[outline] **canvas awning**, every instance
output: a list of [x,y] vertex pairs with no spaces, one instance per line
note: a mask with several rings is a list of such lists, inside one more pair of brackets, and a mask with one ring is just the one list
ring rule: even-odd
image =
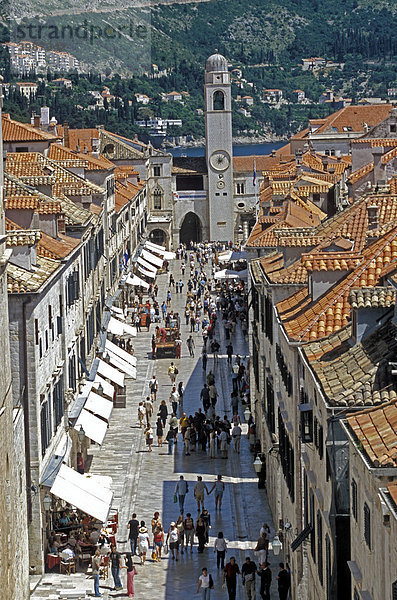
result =
[[64,501],[90,515],[102,523],[106,522],[110,511],[113,495],[111,488],[111,478],[107,477],[91,476],[87,474],[83,475],[65,465],[62,465],[50,490],[51,493]]
[[42,485],[50,488],[53,484],[58,473],[60,468],[64,462],[68,462],[71,453],[72,445],[73,445],[71,440],[69,434],[65,434],[57,446],[54,453],[51,458],[40,480],[40,485]]
[[142,252],[141,257],[145,260],[154,265],[158,268],[161,268],[163,264],[163,259],[151,253],[147,250],[143,249]]
[[111,399],[113,399],[114,395],[114,387],[107,381],[101,377],[100,377],[97,373],[93,382],[92,388],[97,390],[98,391],[100,384],[102,387],[102,393],[107,396]]
[[155,279],[155,274],[151,271],[149,271],[143,268],[142,266],[138,265],[137,264],[137,269],[139,273],[146,277],[148,277],[151,279]]
[[227,269],[223,269],[214,273],[214,279],[225,280],[238,279],[239,277],[237,273],[238,272],[231,271]]
[[112,311],[116,314],[117,314],[124,318],[124,311],[118,307],[112,306],[110,308],[111,312]]
[[107,327],[107,331],[115,335],[120,336],[129,335],[135,337],[136,335],[136,328],[113,317],[111,317]]
[[112,382],[116,384],[120,387],[124,387],[124,374],[104,361],[98,358],[98,373],[104,377],[111,380]]
[[137,260],[137,263],[142,267],[147,270],[153,272],[155,275],[157,272],[157,268],[145,260],[141,257],[140,256]]
[[176,253],[168,251],[166,251],[165,247],[154,244],[150,241],[146,242],[144,248],[150,252],[153,252],[162,256],[164,260],[171,260],[176,258]]
[[127,284],[135,286],[141,286],[147,289],[149,288],[149,284],[145,281],[136,275],[134,273],[132,276],[130,275],[127,277],[126,282]]
[[114,354],[115,354],[128,363],[135,367],[136,367],[137,361],[136,357],[132,355],[128,352],[120,347],[109,340],[106,340],[105,345],[105,350],[108,350]]
[[221,263],[226,263],[230,261],[231,257],[233,252],[230,250],[225,250],[227,251],[220,252],[218,255],[218,262]]
[[84,406],[84,409],[89,411],[95,415],[102,417],[108,422],[112,413],[113,407],[113,402],[101,396],[93,391],[91,391],[88,397]]
[[106,349],[105,356],[109,358],[110,363],[116,368],[124,373],[128,376],[136,380],[136,368],[129,363],[125,361],[118,356],[112,352]]
[[83,408],[74,426],[75,431],[79,431],[81,426],[84,429],[85,435],[93,441],[101,445],[102,445],[105,436],[107,431],[107,422],[94,415],[90,412],[84,408]]

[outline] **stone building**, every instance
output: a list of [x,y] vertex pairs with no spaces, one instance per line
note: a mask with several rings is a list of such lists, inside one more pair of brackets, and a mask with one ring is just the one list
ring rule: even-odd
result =
[[[397,403],[395,397],[392,401],[368,408],[348,417],[344,423],[349,442],[350,531],[351,547],[351,559],[348,563],[352,578],[351,597],[361,600],[373,600],[377,598],[394,599],[397,591],[397,476],[396,434]],[[390,356],[395,356],[395,340],[394,335],[390,341]],[[390,325],[390,329],[395,333],[394,325]]]
[[[0,277],[1,327],[2,331],[0,345],[1,368],[0,439],[0,458],[1,468],[0,499],[2,508],[0,520],[0,582],[3,590],[7,590],[6,595],[11,600],[23,600],[29,598],[29,564],[27,530],[28,514],[30,507],[27,503],[26,489],[32,485],[30,473],[25,464],[25,432],[29,429],[24,410],[24,398],[20,395],[13,401],[9,333],[8,301],[7,294],[7,267],[10,256],[5,229],[4,204],[3,161],[0,162],[0,252],[1,258]],[[3,155],[2,132],[0,127],[0,155]],[[0,117],[2,108],[2,87],[0,82]]]
[[[397,268],[395,260],[397,200],[393,181],[384,192],[367,194],[347,208],[314,224],[288,220],[293,215],[302,219],[302,213],[286,211],[294,195],[296,204],[301,181],[294,170],[292,160],[283,164],[275,156],[271,172],[262,185],[259,217],[247,243],[247,250],[253,258],[250,263],[252,302],[250,319],[251,391],[251,409],[256,421],[270,505],[282,538],[284,556],[291,566],[293,575],[293,598],[304,597],[310,599],[351,598],[351,570],[347,567],[351,556],[349,532],[349,484],[348,480],[349,444],[341,423],[341,417],[370,405],[390,401],[395,393],[395,384],[387,375],[387,359],[393,355],[392,333],[390,329],[391,309],[395,302],[395,285],[393,275]],[[316,154],[304,153],[299,161],[302,165],[309,160],[318,177],[330,168]],[[333,182],[341,189],[348,180],[349,160],[331,161],[333,165],[346,163]],[[289,193],[276,194],[278,182],[290,168],[292,173]],[[333,214],[336,203],[322,204],[315,189],[310,189],[307,210],[318,202]]]

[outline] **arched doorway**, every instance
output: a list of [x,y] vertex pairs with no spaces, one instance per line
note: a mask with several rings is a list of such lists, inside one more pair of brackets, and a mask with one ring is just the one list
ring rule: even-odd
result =
[[155,229],[149,233],[149,240],[153,243],[162,246],[166,247],[166,235],[164,231],[160,229]]
[[202,233],[201,230],[201,224],[199,219],[195,213],[189,211],[185,216],[180,229],[180,243],[189,244],[191,241],[196,242],[200,242]]

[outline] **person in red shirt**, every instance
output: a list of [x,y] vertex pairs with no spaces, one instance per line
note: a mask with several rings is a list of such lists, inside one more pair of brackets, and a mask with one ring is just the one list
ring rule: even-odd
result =
[[237,564],[234,556],[232,556],[229,561],[225,566],[223,570],[223,583],[227,582],[226,583],[227,588],[228,592],[229,600],[236,600],[237,578],[237,574],[240,574],[240,570],[238,564]]

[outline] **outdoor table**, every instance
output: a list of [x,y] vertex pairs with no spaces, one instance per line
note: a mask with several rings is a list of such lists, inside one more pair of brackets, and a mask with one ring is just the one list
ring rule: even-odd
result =
[[51,571],[52,568],[60,563],[60,556],[56,554],[47,554],[47,563],[48,569],[50,569]]

